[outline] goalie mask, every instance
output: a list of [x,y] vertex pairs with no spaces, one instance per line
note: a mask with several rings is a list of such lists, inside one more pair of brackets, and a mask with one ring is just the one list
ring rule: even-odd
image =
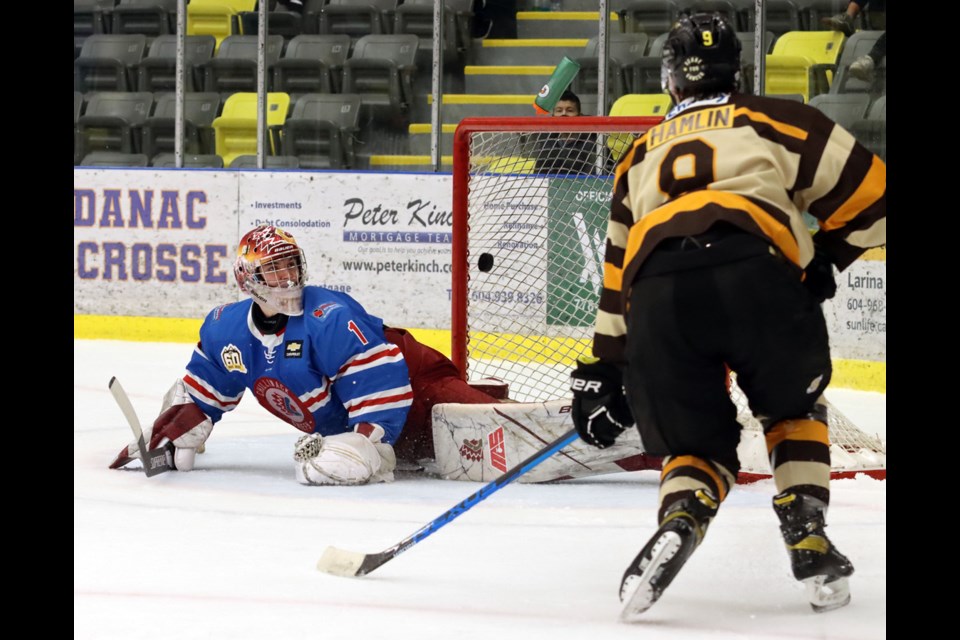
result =
[[663,91],[670,94],[676,102],[689,97],[704,97],[727,92],[735,92],[739,87],[741,44],[734,29],[720,13],[699,13],[691,15],[682,14],[672,28],[662,51],[661,83]]
[[292,235],[274,226],[260,225],[243,236],[238,247],[238,254],[234,267],[234,273],[240,289],[259,303],[286,315],[297,316],[303,313],[302,295],[307,276],[305,256]]

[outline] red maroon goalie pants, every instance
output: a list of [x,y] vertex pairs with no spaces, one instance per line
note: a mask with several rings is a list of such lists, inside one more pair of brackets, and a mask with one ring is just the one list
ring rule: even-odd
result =
[[471,387],[462,379],[458,370],[451,360],[438,351],[420,343],[404,329],[385,327],[385,338],[399,347],[408,366],[410,381],[414,396],[412,404],[400,436],[394,445],[397,458],[414,461],[424,458],[434,458],[431,414],[433,405],[441,403],[484,404],[498,401],[483,392]]

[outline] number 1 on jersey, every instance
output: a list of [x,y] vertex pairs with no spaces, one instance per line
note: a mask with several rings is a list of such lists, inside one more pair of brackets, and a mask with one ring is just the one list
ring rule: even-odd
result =
[[368,341],[359,327],[355,324],[353,320],[349,320],[348,323],[348,330],[356,335],[363,345],[367,345]]

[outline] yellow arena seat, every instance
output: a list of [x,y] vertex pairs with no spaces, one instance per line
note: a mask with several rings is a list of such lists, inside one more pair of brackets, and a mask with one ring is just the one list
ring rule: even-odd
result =
[[655,94],[627,94],[616,100],[611,107],[609,116],[665,116],[671,104],[671,97],[665,93],[657,93]]
[[240,33],[239,16],[241,12],[253,11],[256,5],[256,0],[192,0],[187,6],[187,35],[213,35],[216,39],[216,48],[218,51],[221,41],[228,36]]
[[[657,94],[627,94],[616,100],[610,108],[609,116],[653,116],[664,117],[670,109],[671,99],[669,95],[665,93]],[[619,158],[624,151],[628,148],[635,138],[633,134],[611,134],[607,140],[607,145],[613,158]]]
[[782,56],[796,56],[808,58],[812,63],[808,72],[811,77],[811,92],[806,97],[806,101],[814,95],[828,92],[836,72],[838,60],[847,37],[842,32],[829,30],[830,31],[792,31],[782,34],[775,42],[771,55]]
[[797,94],[803,96],[803,100],[806,104],[812,95],[817,95],[824,91],[818,91],[817,85],[813,78],[813,68],[815,64],[813,60],[804,56],[780,55],[770,54],[766,56],[765,95]]
[[[257,154],[257,94],[253,92],[238,92],[229,96],[225,102],[220,116],[213,121],[212,126],[215,132],[215,144],[216,154],[222,157],[225,165],[229,166],[238,155]],[[290,95],[285,93],[271,92],[267,94],[267,111],[266,124],[267,128],[275,125],[280,126],[284,124],[290,107]],[[268,147],[268,153],[274,155],[279,152],[275,149]],[[265,133],[265,143],[269,139]]]

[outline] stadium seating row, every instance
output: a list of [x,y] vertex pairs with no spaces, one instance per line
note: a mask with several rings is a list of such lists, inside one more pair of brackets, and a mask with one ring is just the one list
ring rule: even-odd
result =
[[[85,155],[81,164],[85,167],[143,167],[176,168],[175,154],[170,153],[159,154],[151,158],[144,154],[103,151],[95,151]],[[197,168],[220,169],[225,168],[223,159],[218,155],[183,154],[182,168]],[[291,156],[266,156],[265,161],[265,168],[273,170],[280,169],[300,169],[299,158]],[[239,169],[257,169],[257,155],[242,155],[235,158],[228,168]]]
[[[267,138],[265,145],[268,155],[297,157],[297,167],[314,169],[356,167],[354,143],[357,136],[361,96],[354,94],[304,94],[295,101],[286,93],[267,93]],[[91,153],[101,152],[144,155],[149,159],[175,152],[176,93],[155,94],[148,92],[94,92],[84,108],[81,94],[75,93],[75,164],[85,164]],[[215,92],[184,93],[184,153],[197,156],[219,156],[225,166],[232,166],[237,156],[257,155],[257,94],[246,92],[233,93],[221,104],[221,95]]]
[[[433,0],[304,0],[301,11],[294,11],[272,0],[268,5],[268,33],[280,35],[287,39],[302,33],[348,33],[355,39],[370,33],[415,33],[418,28],[428,40],[432,34]],[[151,36],[175,32],[176,0],[74,0],[75,39],[94,33],[141,33]],[[608,4],[620,32],[638,31],[653,34],[665,31],[680,11],[693,8],[723,12],[742,31],[754,30],[755,0],[611,0]],[[531,11],[540,6],[532,0],[521,0],[517,2],[516,29],[519,38],[568,37],[590,37],[596,33],[597,3],[593,0],[559,0],[560,11]],[[255,34],[258,26],[258,3],[254,0],[189,0],[187,7],[187,34],[213,34],[219,43],[226,36],[236,34]],[[766,0],[766,28],[778,35],[788,30],[820,30],[820,19],[836,13],[845,6],[844,0]],[[472,29],[474,0],[444,0],[448,15],[447,34],[456,38],[446,43],[449,54],[460,55]],[[867,21],[859,27],[869,29],[869,6],[864,13]]]
[[[300,34],[347,35],[353,45],[365,34],[413,34],[420,38],[422,51],[432,50],[434,1],[427,0],[304,0],[302,12],[288,9],[274,1],[268,4],[267,34],[281,37],[285,44]],[[75,0],[74,16],[75,58],[79,55],[86,38],[93,34],[140,34],[151,38],[176,32],[177,0],[118,0]],[[191,0],[187,6],[186,19],[186,35],[212,35],[215,51],[231,35],[258,35],[259,13],[256,0]],[[444,51],[446,60],[452,65],[461,64],[471,36],[473,0],[446,0]]]
[[[347,57],[348,36],[299,35],[291,40],[281,58],[282,40],[280,36],[267,36],[265,52],[269,77],[268,91],[289,94],[294,97],[308,93],[343,92],[362,95],[362,116],[404,127],[413,93],[414,59],[420,40],[413,34],[363,36],[355,45],[352,56]],[[74,61],[75,76],[74,89],[82,93],[113,91],[159,92],[176,90],[175,36],[159,36],[153,40],[148,55],[144,58],[145,36],[132,34],[122,35],[103,34],[88,36],[80,56]],[[213,57],[212,36],[190,36],[184,84],[186,91],[218,92],[223,99],[237,92],[256,92],[258,84],[257,36],[236,35],[225,38],[217,54]]]
[[[430,145],[430,77],[434,2],[413,1],[373,3],[348,0],[306,2],[303,14],[289,12],[271,0],[267,60],[267,91],[289,96],[290,113],[303,95],[339,93],[360,96],[360,108],[352,112],[359,129],[349,139],[368,138],[364,155],[337,153],[343,160],[308,160],[300,165],[354,167],[375,163],[383,124],[392,130],[389,146],[418,155]],[[444,45],[458,48],[454,56],[445,48],[443,57],[456,63],[444,69],[441,150],[446,153],[452,126],[468,115],[532,115],[531,98],[564,54],[576,59],[582,66],[571,87],[582,97],[585,114],[595,113],[598,78],[598,39],[583,25],[597,26],[596,3],[561,0],[562,11],[531,11],[533,2],[517,1],[518,39],[470,38],[471,4],[446,0],[448,23]],[[75,90],[80,92],[79,110],[97,93],[123,91],[158,95],[176,89],[176,37],[169,31],[178,3],[147,0],[75,0],[75,40],[80,22],[87,31],[75,60]],[[819,30],[819,19],[837,12],[846,2],[805,0],[769,1],[767,7],[765,94],[798,96],[808,103],[821,94],[862,93],[870,105],[885,93],[884,66],[879,69],[877,82],[869,85],[846,74],[847,65],[868,50],[881,31],[861,31],[846,39],[838,32]],[[232,18],[229,29],[203,35],[188,20],[213,0],[190,0],[188,7],[185,89],[190,93],[218,93],[220,106],[235,94],[257,91],[256,1],[216,0]],[[609,39],[608,106],[625,96],[659,93],[659,53],[666,35],[644,11],[659,11],[661,19],[691,5],[687,0],[634,0],[630,2],[608,2],[618,26]],[[753,91],[753,0],[698,0],[695,6],[728,13],[742,31],[744,91]],[[207,124],[202,143],[191,131],[185,138],[185,154],[216,155],[216,138]],[[135,136],[150,159],[172,145],[172,127],[169,142],[134,126]],[[79,135],[75,150],[75,164],[86,157],[87,136]],[[87,24],[81,18],[80,5],[100,5]],[[400,24],[410,38],[392,40],[388,34]],[[303,33],[317,28],[326,7],[325,33]],[[109,38],[129,36],[137,40],[113,40],[111,51],[102,50]],[[133,23],[138,14],[140,33],[124,33]],[[458,91],[447,86],[451,77],[463,87]],[[270,152],[282,154],[277,137]],[[247,154],[227,152],[226,165],[234,156]]]
[[[347,35],[296,35],[284,48],[281,36],[267,36],[265,51],[269,91],[290,93],[341,92],[367,94],[367,108],[380,107],[379,115],[402,120],[414,98],[413,81],[419,69],[415,63],[419,42],[415,35],[364,35],[348,59],[349,44]],[[844,34],[832,31],[790,31],[778,37],[767,31],[768,46],[766,88],[770,94],[801,93],[806,99],[830,91],[864,91],[865,84],[841,73],[853,60],[867,52],[882,31],[857,31],[846,47]],[[145,35],[95,35],[88,38],[80,57],[75,60],[75,89],[83,92],[111,90],[172,91],[176,86],[175,64],[176,36],[157,36],[144,57]],[[258,44],[254,35],[228,35],[214,57],[211,36],[187,36],[185,87],[188,91],[217,91],[224,97],[239,91],[256,91]],[[608,84],[608,103],[628,93],[651,93],[659,90],[659,57],[666,34],[661,34],[652,40],[644,33],[611,34],[608,50],[611,63]],[[554,69],[549,65],[489,65],[467,65],[464,70],[466,93],[533,94]],[[598,82],[597,38],[592,38],[574,59],[582,66],[571,87],[579,95],[596,94]],[[744,91],[752,91],[753,69],[753,32],[742,32]]]

